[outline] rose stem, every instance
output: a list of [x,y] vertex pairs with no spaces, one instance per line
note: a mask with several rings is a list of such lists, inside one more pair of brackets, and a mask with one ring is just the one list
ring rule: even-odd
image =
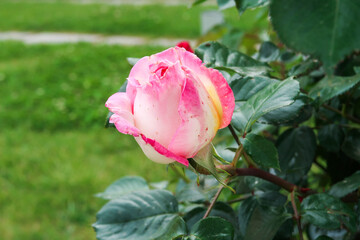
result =
[[291,199],[292,207],[294,211],[294,216],[296,220],[299,234],[300,240],[303,240],[303,234],[301,225],[301,221],[300,217],[298,213],[297,207],[295,201],[295,196],[294,198],[295,192],[296,191],[292,191],[291,194]]
[[253,176],[258,177],[273,183],[279,186],[280,186],[289,192],[291,192],[295,189],[299,189],[296,185],[289,182],[277,176],[260,169],[256,168],[234,168],[233,166],[229,165],[220,165],[216,167],[220,168],[218,169],[224,170],[231,174],[233,176]]
[[245,195],[238,198],[227,201],[228,204],[231,204],[245,200],[252,196],[251,194],[247,194],[249,195]]
[[356,123],[360,123],[360,119],[358,119],[351,115],[346,114],[335,108],[329,105],[325,104],[322,105],[322,106],[327,109],[334,112],[339,114],[343,116],[344,118],[348,118],[347,119]]
[[182,179],[183,179],[185,183],[190,183],[191,181],[188,177],[180,172],[175,165],[171,164],[170,165],[170,166],[175,173]]
[[[208,217],[216,202],[221,193],[225,186],[223,185],[221,185],[211,202],[206,212],[203,217],[203,219],[207,218]],[[226,185],[229,182],[230,178],[227,178],[224,182]]]
[[232,162],[230,166],[236,167],[236,165],[238,161],[243,153],[243,145],[240,144],[237,150],[236,151],[235,155]]
[[230,131],[233,137],[239,146],[241,144],[239,139],[234,129],[230,123],[228,126],[228,128]]
[[203,215],[203,219],[207,218],[208,217],[216,202],[222,191],[224,187],[225,186],[221,185],[216,194],[212,200],[204,216]]

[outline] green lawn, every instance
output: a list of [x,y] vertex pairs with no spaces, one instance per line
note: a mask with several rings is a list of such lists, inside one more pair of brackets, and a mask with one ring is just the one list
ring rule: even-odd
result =
[[[137,35],[153,37],[162,37],[195,38],[200,36],[200,16],[203,11],[217,8],[214,6],[198,6],[191,8],[184,6],[172,6],[152,5],[140,6],[122,5],[118,6],[91,4],[87,5],[55,2],[53,3],[40,3],[25,1],[18,1],[14,2],[7,0],[0,1],[0,31],[8,31],[12,30],[25,31],[58,31],[81,32],[88,32],[108,34]],[[224,12],[226,20],[233,25],[242,30],[246,30],[256,27],[266,27],[267,22],[256,23],[256,16],[260,13],[257,11],[248,11],[240,17],[234,7]]]
[[0,204],[0,240],[62,240],[66,239],[77,240],[85,240],[96,239],[91,225],[95,220],[95,214],[106,201],[94,197],[95,193],[103,191],[110,183],[125,175],[139,175],[151,181],[161,181],[169,178],[165,165],[156,164],[146,159],[132,137],[121,135],[113,129],[108,129],[77,130],[60,132],[36,132],[19,128],[2,130],[0,136]]
[[95,214],[105,202],[92,196],[97,192],[102,191],[113,181],[126,175],[140,175],[151,181],[169,179],[165,166],[154,163],[146,158],[131,136],[122,135],[114,129],[104,129],[103,125],[107,111],[104,105],[107,98],[119,88],[128,75],[130,68],[126,61],[127,56],[139,57],[161,51],[161,47],[125,47],[84,44],[46,45],[34,45],[28,46],[15,42],[0,42],[0,189],[0,240],[61,240],[68,239],[75,240],[96,239],[91,226],[95,219]]
[[12,128],[20,126],[35,130],[52,130],[57,131],[73,129],[87,129],[96,126],[102,126],[107,112],[104,103],[110,95],[117,91],[128,76],[131,66],[126,62],[126,57],[140,57],[164,50],[164,48],[144,46],[128,47],[84,44],[52,45],[32,45],[28,46],[15,42],[0,42],[0,129]]

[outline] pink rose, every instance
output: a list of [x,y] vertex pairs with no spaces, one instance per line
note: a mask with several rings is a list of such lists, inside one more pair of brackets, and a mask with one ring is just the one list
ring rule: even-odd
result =
[[184,41],[180,42],[175,46],[185,48],[186,50],[192,53],[194,53],[193,49],[191,47],[189,42],[187,41]]
[[113,114],[109,121],[115,124],[118,131],[125,134],[133,135],[147,157],[155,162],[167,164],[176,161],[188,166],[188,158],[193,157],[201,149],[212,141],[218,129],[226,127],[230,123],[235,105],[234,94],[221,73],[214,69],[205,68],[200,59],[183,48],[175,47],[148,57],[141,58],[133,67],[128,78],[126,93],[120,92],[116,93],[109,98],[105,105]]

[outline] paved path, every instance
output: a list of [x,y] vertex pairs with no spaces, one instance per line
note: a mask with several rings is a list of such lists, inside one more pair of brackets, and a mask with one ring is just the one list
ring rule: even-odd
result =
[[150,38],[134,36],[112,35],[89,34],[75,33],[42,32],[38,33],[30,32],[24,32],[11,31],[7,32],[0,32],[0,40],[12,40],[21,41],[27,44],[38,44],[42,43],[47,44],[73,43],[80,42],[86,42],[98,44],[121,45],[129,46],[142,45],[155,45],[168,47],[176,45],[179,41],[188,41],[194,46],[196,41],[191,39],[160,38]]

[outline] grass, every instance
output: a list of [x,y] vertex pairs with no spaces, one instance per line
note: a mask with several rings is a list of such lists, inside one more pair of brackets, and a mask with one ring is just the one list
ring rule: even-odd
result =
[[106,129],[102,128],[107,112],[104,103],[108,97],[119,88],[127,76],[130,68],[126,61],[127,56],[139,57],[160,51],[163,48],[146,46],[127,47],[81,44],[47,45],[33,45],[29,46],[16,42],[0,42],[0,189],[0,239],[5,240],[61,240],[65,239],[80,240],[96,239],[91,225],[95,220],[95,214],[105,202],[92,196],[98,192],[103,191],[108,185],[117,179],[126,175],[140,175],[151,181],[169,179],[165,166],[153,163],[145,157],[131,136],[122,135],[114,129]]
[[[0,4],[0,31],[10,31],[14,30],[23,31],[54,31],[77,32],[86,32],[108,34],[135,35],[154,37],[162,37],[195,38],[200,36],[200,16],[203,11],[217,8],[214,6],[198,6],[191,8],[184,6],[172,6],[152,5],[140,6],[122,5],[118,6],[91,4],[86,5],[78,4],[56,2],[50,3],[40,3],[25,1],[16,1],[2,0]],[[240,17],[234,8],[224,11],[225,19],[234,26],[242,30],[247,30],[255,27],[266,26],[266,23],[256,21],[259,11],[248,11]]]
[[103,125],[107,111],[103,104],[111,94],[117,91],[128,76],[131,67],[126,60],[127,56],[140,57],[148,55],[165,49],[161,47],[138,46],[134,47],[127,47],[100,45],[96,46],[82,43],[73,45],[34,45],[28,46],[15,42],[0,42],[0,96],[0,125],[1,129],[6,128],[12,128],[20,126],[35,130],[53,130],[86,129]]
[[16,240],[20,239],[33,240],[62,240],[66,239],[79,240],[95,239],[95,234],[91,226],[95,219],[95,214],[106,201],[94,197],[94,194],[105,189],[112,182],[125,175],[139,175],[151,181],[160,181],[168,178],[165,165],[156,164],[146,159],[132,137],[119,134],[114,130],[95,129],[91,131],[43,132],[36,132],[20,128],[16,129],[1,130],[0,138],[0,186],[1,190],[0,195],[0,240]]

